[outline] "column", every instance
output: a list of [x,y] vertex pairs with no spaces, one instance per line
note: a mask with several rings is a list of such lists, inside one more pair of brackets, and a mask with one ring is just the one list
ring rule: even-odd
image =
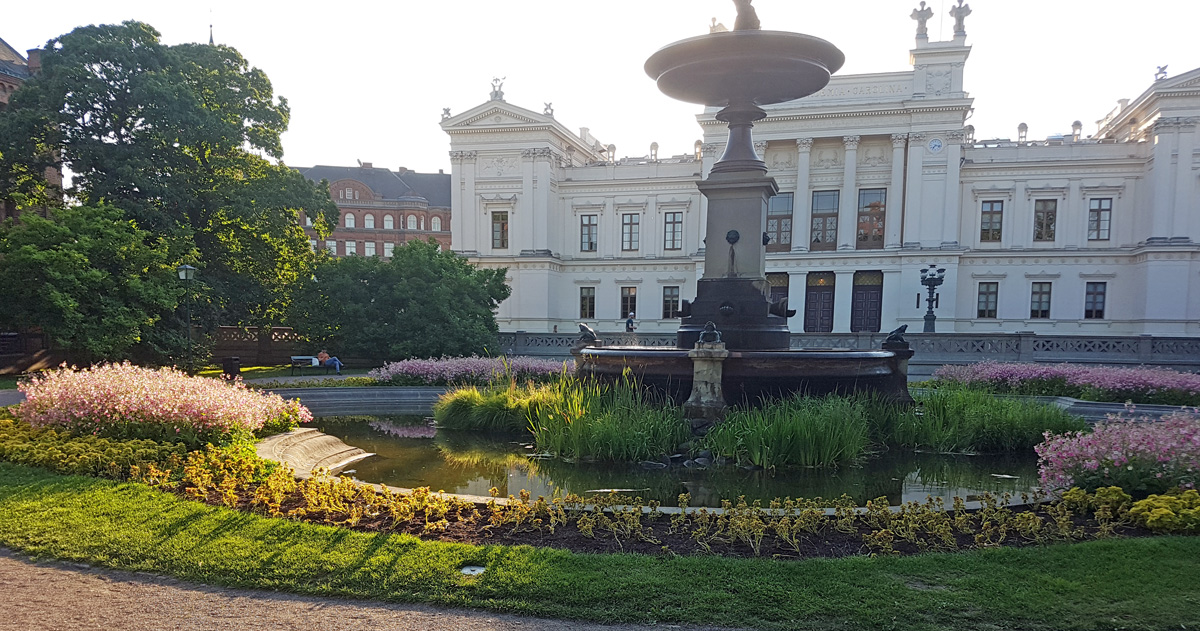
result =
[[891,136],[893,147],[891,182],[888,196],[885,220],[885,249],[898,249],[902,246],[901,235],[904,184],[903,180],[904,170],[904,152],[908,139],[908,134],[894,134]]
[[960,131],[954,131],[946,134],[947,165],[944,219],[942,237],[942,247],[955,248],[959,246],[960,237],[959,233],[961,221],[961,185],[962,141],[965,135]]
[[475,190],[475,175],[477,152],[471,151],[451,151],[450,155],[452,163],[451,213],[451,233],[458,236],[456,241],[452,244],[454,251],[477,253],[484,249],[480,241],[479,221],[480,217],[477,211],[477,198]]
[[1064,247],[1068,249],[1078,249],[1086,247],[1087,229],[1087,210],[1081,189],[1081,181],[1077,178],[1071,178],[1069,182],[1069,188],[1066,198],[1060,201],[1061,206],[1058,212],[1056,230],[1056,247]]
[[598,231],[599,252],[603,259],[613,259],[619,251],[622,237],[620,219],[616,215],[614,198],[609,197],[604,200],[604,207],[600,214]]
[[1191,237],[1189,219],[1195,211],[1194,195],[1196,178],[1193,174],[1193,155],[1195,148],[1196,125],[1199,121],[1195,118],[1180,118],[1179,123],[1176,187],[1173,203],[1175,220],[1171,237]]
[[854,270],[835,271],[834,320],[833,333],[850,333]]
[[908,172],[905,190],[905,215],[903,219],[903,234],[907,240],[902,245],[907,248],[921,248],[919,232],[922,198],[924,147],[925,133],[910,133],[908,149]]
[[883,270],[884,279],[883,284],[883,292],[881,310],[881,331],[891,331],[900,326],[900,320],[905,312],[905,306],[913,304],[906,297],[905,289],[902,284],[903,278],[901,268],[897,268]]
[[1173,212],[1173,200],[1175,189],[1175,171],[1172,167],[1171,160],[1175,147],[1177,125],[1174,119],[1163,118],[1158,121],[1154,128],[1156,143],[1153,150],[1154,162],[1150,176],[1153,199],[1150,237],[1147,241],[1164,242],[1172,235],[1174,229]]
[[794,333],[802,333],[804,329],[804,320],[806,304],[807,278],[807,272],[791,271],[789,275],[789,295],[788,308],[796,310],[798,314],[788,320],[789,330]]
[[801,138],[796,141],[798,151],[797,168],[797,180],[793,208],[792,252],[807,252],[810,246],[811,238],[811,203],[812,197],[810,189],[811,152],[813,138]]
[[861,136],[845,136],[843,140],[845,144],[845,167],[838,223],[838,250],[853,250],[856,246],[857,218],[858,206],[857,183],[857,148]]
[[534,188],[535,150],[527,149],[522,152],[521,170],[522,184],[520,203],[514,209],[514,216],[510,216],[509,233],[509,251],[518,254],[525,252],[532,253],[535,247],[534,239],[538,231],[539,218],[536,217]]

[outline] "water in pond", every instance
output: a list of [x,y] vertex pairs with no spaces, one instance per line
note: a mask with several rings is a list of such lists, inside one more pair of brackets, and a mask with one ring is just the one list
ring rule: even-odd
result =
[[318,418],[316,428],[377,455],[352,466],[354,478],[403,488],[426,487],[447,492],[486,496],[494,486],[505,496],[527,490],[534,496],[551,496],[555,490],[583,495],[593,491],[611,489],[676,506],[679,493],[690,493],[692,506],[719,506],[721,499],[769,500],[782,497],[833,498],[847,493],[860,502],[885,495],[893,505],[909,501],[924,501],[928,495],[950,499],[956,496],[969,500],[985,492],[1019,494],[1033,490],[1038,484],[1035,456],[972,456],[893,452],[869,459],[863,465],[830,470],[746,471],[730,465],[703,470],[679,466],[648,470],[638,465],[570,463],[549,459],[532,459],[526,436],[494,435],[434,429],[415,419],[359,419],[352,422]]

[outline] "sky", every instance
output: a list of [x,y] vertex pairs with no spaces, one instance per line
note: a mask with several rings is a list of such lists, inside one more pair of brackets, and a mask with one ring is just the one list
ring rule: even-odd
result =
[[[459,114],[488,100],[493,77],[503,77],[506,102],[538,112],[552,102],[556,118],[573,132],[585,126],[603,143],[617,145],[617,155],[642,156],[658,141],[661,156],[690,153],[701,132],[695,118],[700,108],[664,97],[642,70],[645,60],[659,48],[677,40],[706,33],[713,17],[732,28],[736,12],[731,0],[440,0],[347,0],[317,4],[222,0],[187,2],[152,0],[57,0],[50,11],[45,3],[15,2],[5,8],[0,37],[21,52],[81,25],[137,20],[153,25],[167,44],[207,41],[211,21],[216,42],[236,48],[255,66],[265,71],[292,109],[291,125],[284,137],[285,162],[292,166],[353,165],[358,160],[393,169],[404,167],[423,172],[449,171],[449,139],[439,126],[443,107]],[[1148,0],[1140,4],[1114,0],[968,0],[972,13],[966,21],[967,43],[974,48],[966,67],[966,89],[974,99],[976,138],[1015,137],[1018,124],[1027,122],[1031,140],[1069,132],[1072,121],[1081,120],[1087,136],[1121,98],[1134,99],[1150,86],[1158,66],[1167,65],[1171,76],[1200,67],[1200,46],[1196,45],[1200,0]],[[764,29],[795,31],[828,39],[847,55],[841,74],[907,71],[917,25],[909,16],[920,0],[754,0]],[[929,25],[931,41],[952,38],[951,0],[927,0],[936,13]]]

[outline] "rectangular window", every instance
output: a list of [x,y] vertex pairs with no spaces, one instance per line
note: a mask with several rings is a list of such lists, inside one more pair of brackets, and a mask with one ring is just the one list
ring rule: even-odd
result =
[[392,258],[394,252],[395,244],[391,242],[386,242],[383,249],[385,258]]
[[1034,223],[1034,241],[1055,241],[1055,233],[1057,209],[1057,200],[1036,200],[1034,210],[1035,214]]
[[338,255],[337,241],[331,239],[325,241],[325,248],[333,257]]
[[307,227],[312,227],[313,225],[311,217],[306,214],[305,213],[304,221],[304,225]]
[[581,234],[580,248],[582,252],[596,252],[598,245],[598,215],[590,214],[592,215],[582,215],[580,219],[580,236]]
[[1032,282],[1030,319],[1046,319],[1050,318],[1051,295],[1051,289],[1052,283],[1046,282]]
[[1096,199],[1091,199],[1089,204],[1088,227],[1088,240],[1106,240],[1110,239],[1111,216],[1112,210],[1112,198],[1098,198]]
[[980,231],[980,242],[997,242],[1001,241],[1002,218],[1004,201],[984,201],[982,205]]
[[580,287],[580,319],[595,319],[596,287]]
[[977,317],[983,319],[993,319],[997,318],[998,299],[998,282],[980,282],[978,289],[978,304]]
[[314,239],[310,239],[309,242],[311,251],[316,252],[318,243],[318,241]]
[[640,215],[635,213],[622,214],[622,251],[635,251],[639,249],[640,245]]
[[662,319],[668,319],[680,317],[680,287],[676,286],[665,286],[663,289],[663,300]]
[[861,189],[859,193],[859,204],[857,220],[857,226],[856,249],[883,249],[886,202],[886,189]]
[[814,251],[835,250],[837,237],[838,223],[838,214],[840,203],[840,191],[814,191],[812,195],[812,224],[810,250]]
[[620,287],[620,318],[624,319],[631,317],[636,312],[637,302],[637,287]]
[[683,212],[669,212],[664,214],[664,250],[681,250],[683,246]]
[[364,251],[364,256],[372,257],[376,255],[376,242],[369,241],[365,242]]
[[[492,237],[492,247],[496,249],[505,249],[509,247],[509,213],[506,211],[497,211],[492,213],[492,226],[493,232]],[[410,224],[416,222],[410,216]]]
[[357,255],[357,241],[345,241],[345,250],[346,256],[353,256]]
[[1107,282],[1086,282],[1084,319],[1105,319],[1106,296]]
[[767,231],[769,239],[766,248],[768,252],[783,252],[790,251],[792,246],[793,210],[794,195],[790,193],[780,193],[770,199],[768,204]]

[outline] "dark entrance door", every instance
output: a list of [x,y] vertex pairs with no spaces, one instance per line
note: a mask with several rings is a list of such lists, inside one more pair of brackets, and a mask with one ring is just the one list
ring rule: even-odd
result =
[[883,291],[883,276],[881,272],[857,272],[854,277],[854,285],[852,295],[851,326],[851,332],[879,332],[881,328],[882,299]]

